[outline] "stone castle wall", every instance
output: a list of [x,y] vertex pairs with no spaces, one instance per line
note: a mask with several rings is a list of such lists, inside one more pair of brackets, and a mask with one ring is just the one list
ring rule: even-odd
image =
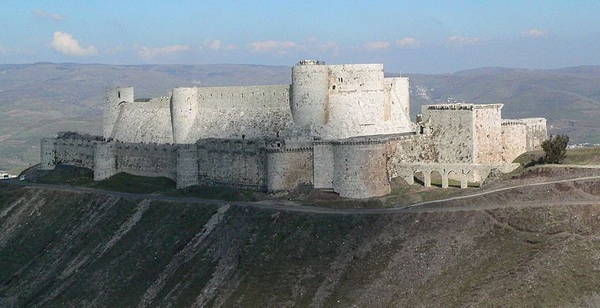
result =
[[514,161],[518,156],[527,151],[527,124],[520,120],[503,120],[501,128],[502,128],[502,161],[509,162]]
[[111,137],[122,142],[137,143],[173,143],[173,136],[169,104],[169,100],[157,100],[157,101],[125,103],[121,105],[114,127],[114,132]]
[[353,198],[363,198],[388,195],[391,191],[387,169],[387,157],[385,142],[348,142],[338,144],[333,147],[334,164],[333,169],[333,190],[344,197]]
[[270,144],[267,150],[267,191],[290,191],[295,189],[300,185],[312,185],[314,168],[313,163],[313,147],[311,143],[297,142],[293,140],[281,140]]
[[472,107],[465,105],[453,105],[426,105],[422,107],[422,115],[425,128],[424,133],[430,136],[432,143],[436,145],[436,153],[432,161],[442,163],[466,163],[474,161],[474,146],[475,142],[474,127],[474,119]]
[[499,143],[502,137],[502,130],[501,125],[502,121],[501,116],[501,112],[502,104],[487,104],[485,105],[473,105],[473,151],[473,163],[493,163],[502,161],[502,153]]
[[519,120],[523,121],[527,126],[527,134],[526,147],[527,151],[541,150],[541,143],[548,138],[546,118],[524,118]]
[[195,117],[190,133],[182,143],[192,143],[201,138],[233,138],[238,139],[268,137],[274,138],[292,125],[292,118],[289,106],[289,85],[278,85],[272,86],[222,87],[198,88],[198,111]]
[[[54,139],[53,145],[55,153],[54,154],[54,164],[67,164],[91,169],[94,165],[95,148],[98,142],[99,141],[84,139],[68,138],[66,139]],[[44,152],[48,152],[45,149]]]
[[200,185],[225,186],[264,191],[292,191],[300,185],[311,185],[315,188],[335,191],[344,197],[361,198],[384,195],[390,192],[390,178],[401,177],[412,183],[416,167],[440,173],[445,187],[449,178],[456,177],[461,180],[461,187],[468,181],[479,180],[493,168],[505,165],[526,150],[538,149],[547,134],[545,119],[501,120],[501,105],[445,104],[424,106],[416,124],[409,119],[409,79],[404,77],[385,78],[382,64],[326,65],[317,61],[303,61],[292,67],[292,85],[229,87],[175,87],[168,97],[135,100],[133,87],[123,87],[107,91],[103,122],[103,137],[64,134],[54,139],[42,139],[41,169],[50,169],[61,162],[94,169],[95,180],[101,180],[120,172],[144,176],[162,176],[176,180],[178,188]]
[[266,190],[266,154],[264,141],[256,140],[238,140],[216,139],[208,139],[197,141],[196,148],[198,160],[198,169],[199,183],[203,185],[228,186],[262,191]]
[[176,181],[177,177],[176,170],[177,158],[176,148],[172,145],[156,144],[122,143],[116,143],[113,145],[116,158],[116,172],[125,172],[133,175],[155,177],[166,177]]

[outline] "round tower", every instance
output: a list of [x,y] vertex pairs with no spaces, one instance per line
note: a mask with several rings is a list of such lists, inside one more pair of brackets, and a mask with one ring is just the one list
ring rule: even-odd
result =
[[173,142],[180,144],[188,144],[196,142],[190,134],[199,110],[198,101],[198,89],[194,87],[181,87],[173,89],[170,106],[171,110],[172,125],[173,131]]
[[114,133],[113,130],[118,117],[120,108],[119,104],[123,102],[132,103],[134,102],[134,87],[117,87],[106,91],[105,102],[103,113],[103,137],[107,139],[113,137]]
[[293,119],[295,126],[301,129],[309,129],[313,135],[318,135],[318,129],[327,123],[328,119],[327,112],[329,84],[328,69],[324,62],[313,60],[305,60],[298,62],[292,69],[292,87],[290,105]]

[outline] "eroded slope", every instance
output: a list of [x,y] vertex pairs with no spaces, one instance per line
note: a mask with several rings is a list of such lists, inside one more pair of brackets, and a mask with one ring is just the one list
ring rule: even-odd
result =
[[569,206],[376,215],[343,215],[292,213],[225,205],[221,203],[205,204],[123,199],[102,194],[59,192],[44,189],[1,187],[0,195],[0,306],[181,306],[350,306],[517,306],[592,305],[599,302],[596,290],[600,289],[600,206]]

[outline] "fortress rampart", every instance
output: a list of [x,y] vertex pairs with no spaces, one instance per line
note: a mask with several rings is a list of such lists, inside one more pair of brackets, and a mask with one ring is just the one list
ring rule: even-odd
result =
[[317,189],[332,190],[345,197],[364,198],[389,194],[391,179],[401,177],[411,184],[416,174],[422,174],[430,184],[432,172],[442,176],[443,187],[447,187],[449,178],[459,180],[462,184],[483,181],[492,169],[506,171],[513,167],[511,161],[525,151],[537,149],[546,137],[546,123],[544,118],[505,120],[501,118],[502,104],[444,104],[423,106],[417,122],[413,123],[409,117],[410,98],[408,77],[384,78],[382,64],[327,65],[319,61],[302,61],[292,68],[292,85],[234,87],[194,87],[173,89],[168,96],[148,99],[135,99],[132,86],[107,90],[103,121],[103,136],[89,136],[67,133],[41,141],[41,169],[51,169],[58,164],[69,164],[94,169],[94,180],[102,180],[120,172],[144,176],[161,176],[176,180],[178,189],[196,185],[224,186],[272,192],[293,190],[300,185],[309,185]]

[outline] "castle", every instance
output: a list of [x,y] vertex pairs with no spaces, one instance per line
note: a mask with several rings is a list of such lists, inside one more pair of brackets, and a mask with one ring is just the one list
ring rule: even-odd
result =
[[438,174],[443,188],[448,186],[450,180],[458,181],[463,189],[471,182],[482,182],[493,169],[505,172],[514,169],[513,159],[524,152],[538,148],[547,135],[545,118],[501,119],[502,104],[444,104],[423,106],[415,123],[409,117],[409,79],[404,77],[385,78],[382,64],[327,65],[320,61],[302,60],[292,68],[292,85],[228,87],[193,87],[172,89],[170,96],[135,100],[133,87],[122,87],[107,91],[103,117],[103,136],[85,136],[74,133],[64,133],[41,141],[41,169],[52,169],[58,164],[70,164],[94,169],[94,180],[102,180],[120,172],[146,176],[163,176],[175,180],[179,189],[197,185],[222,185],[269,192],[290,191],[301,185],[310,185],[316,189],[332,190],[343,197],[364,198],[390,194],[390,180],[399,177],[414,185],[416,175],[420,174],[426,187],[431,185],[432,174]]

